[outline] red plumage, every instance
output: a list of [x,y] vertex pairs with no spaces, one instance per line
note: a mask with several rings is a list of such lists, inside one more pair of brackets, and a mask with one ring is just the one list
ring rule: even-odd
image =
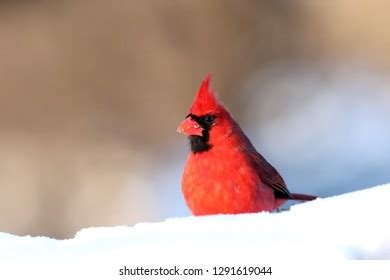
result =
[[194,215],[225,214],[232,214],[271,211],[279,207],[288,199],[303,200],[314,200],[315,196],[295,194],[289,192],[283,179],[273,166],[266,161],[255,149],[249,140],[227,110],[217,99],[210,87],[210,75],[208,75],[203,82],[193,102],[188,116],[179,127],[178,131],[190,136],[191,150],[184,169],[182,181],[182,190],[187,204]]

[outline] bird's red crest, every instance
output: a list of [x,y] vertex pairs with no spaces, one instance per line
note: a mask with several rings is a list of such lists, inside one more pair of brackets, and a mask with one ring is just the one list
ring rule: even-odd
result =
[[216,96],[215,92],[211,89],[210,84],[211,80],[211,76],[210,74],[205,77],[195,98],[190,109],[190,113],[194,114],[199,116],[204,115],[210,112],[217,111],[221,108],[221,105],[217,99]]

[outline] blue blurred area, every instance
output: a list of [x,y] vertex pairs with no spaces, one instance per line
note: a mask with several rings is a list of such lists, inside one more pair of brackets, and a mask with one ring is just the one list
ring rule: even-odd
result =
[[267,69],[254,74],[249,81],[244,95],[249,101],[245,116],[245,126],[254,143],[267,159],[275,165],[284,176],[292,191],[313,193],[322,196],[330,196],[389,182],[390,178],[390,105],[390,81],[387,73],[363,63],[345,61],[344,63],[320,64],[292,62],[269,65]]

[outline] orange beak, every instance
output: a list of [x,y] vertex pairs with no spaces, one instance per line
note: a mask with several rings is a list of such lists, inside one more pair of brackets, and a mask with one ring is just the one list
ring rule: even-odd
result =
[[177,130],[180,133],[182,133],[189,136],[197,135],[198,136],[202,136],[202,134],[203,128],[195,121],[190,118],[192,117],[187,117],[180,125]]

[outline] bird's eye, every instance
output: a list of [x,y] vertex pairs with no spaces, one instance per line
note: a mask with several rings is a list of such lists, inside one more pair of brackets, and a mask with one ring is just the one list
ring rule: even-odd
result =
[[204,122],[207,124],[212,124],[215,119],[215,117],[210,115],[206,115],[204,118]]

